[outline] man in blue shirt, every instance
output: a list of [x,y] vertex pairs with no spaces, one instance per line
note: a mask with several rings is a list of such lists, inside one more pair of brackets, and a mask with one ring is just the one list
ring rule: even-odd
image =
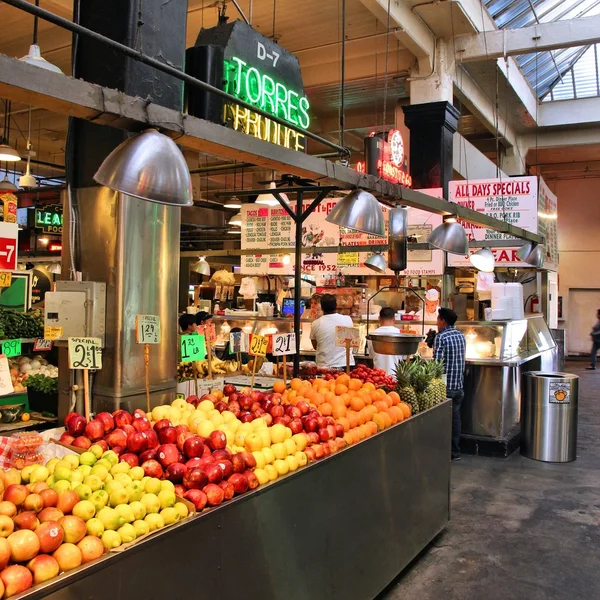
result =
[[438,313],[437,322],[438,332],[434,344],[434,359],[443,360],[446,374],[447,397],[452,399],[452,439],[451,456],[452,460],[460,460],[461,404],[464,397],[464,379],[466,344],[466,340],[463,334],[454,327],[457,320],[457,314],[449,308],[441,308]]

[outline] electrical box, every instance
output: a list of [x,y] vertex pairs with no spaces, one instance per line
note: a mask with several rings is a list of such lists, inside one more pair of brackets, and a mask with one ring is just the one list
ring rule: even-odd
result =
[[62,334],[56,341],[66,341],[70,337],[97,337],[101,339],[104,347],[106,326],[106,283],[83,281],[57,281],[53,292],[47,292],[45,296],[45,326],[62,327]]

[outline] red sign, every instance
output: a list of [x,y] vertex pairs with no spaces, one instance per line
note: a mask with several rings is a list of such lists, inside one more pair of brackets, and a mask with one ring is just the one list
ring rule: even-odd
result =
[[61,252],[62,250],[62,244],[56,243],[51,243],[48,248],[50,252]]
[[378,176],[388,181],[408,187],[412,187],[412,179],[405,169],[405,155],[404,142],[401,134],[399,130],[393,129],[388,132],[387,141],[380,136],[376,136],[372,133],[365,141],[365,150],[366,162],[359,162],[356,166],[356,170],[361,173],[368,173],[372,175]]
[[16,270],[17,266],[17,240],[13,238],[0,237],[0,270]]

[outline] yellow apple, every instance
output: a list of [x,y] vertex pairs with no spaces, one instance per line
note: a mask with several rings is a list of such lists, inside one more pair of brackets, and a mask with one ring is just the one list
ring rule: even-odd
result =
[[284,459],[288,454],[288,452],[284,443],[276,443],[271,446],[271,449],[276,459]]
[[235,414],[230,411],[224,410],[221,414],[221,415],[226,423],[230,423],[231,421],[236,420]]
[[308,461],[308,459],[305,453],[301,451],[297,451],[294,455],[298,463],[298,467],[302,467],[306,465]]
[[159,421],[168,417],[165,416],[168,414],[168,407],[166,406],[158,406],[154,408],[153,408],[151,413],[152,419],[155,422]]
[[277,470],[273,465],[269,464],[267,464],[264,470],[267,474],[270,481],[274,481],[278,478],[279,474]]
[[276,459],[273,465],[276,469],[279,475],[284,475],[288,473],[290,469],[289,465],[287,461],[282,459]]
[[205,401],[200,402],[198,406],[199,409],[204,411],[208,413],[213,410],[214,410],[214,405],[212,401],[208,400],[203,400]]
[[172,402],[171,406],[180,410],[184,410],[185,408],[188,404],[185,399],[179,398]]
[[260,435],[256,433],[250,433],[245,436],[244,443],[245,449],[250,452],[258,451],[263,448],[263,441]]
[[298,467],[299,466],[298,461],[295,456],[291,455],[290,455],[285,458],[288,465],[289,469],[290,472],[295,471]]
[[263,442],[263,447],[267,447],[271,445],[271,434],[270,429],[266,428],[267,429],[261,429],[257,431],[256,430],[256,434],[260,436]]
[[248,433],[253,431],[251,422],[244,422],[246,423],[242,423],[239,428],[239,431],[242,432]]
[[268,474],[265,469],[259,468],[255,468],[254,472],[259,481],[260,485],[262,485],[270,481],[270,479]]
[[265,458],[265,463],[269,464],[273,463],[275,459],[275,455],[270,447],[264,447],[261,452]]
[[229,446],[233,444],[234,442],[235,436],[234,432],[230,429],[229,428],[225,428],[225,426],[220,426],[220,429],[225,433],[227,441],[227,445]]
[[255,459],[257,464],[256,468],[260,469],[264,469],[264,468],[266,464],[266,459],[264,454],[260,451],[252,451],[252,455],[253,455]]
[[293,455],[298,450],[295,442],[291,439],[286,439],[284,442],[287,452],[288,455]]
[[230,429],[235,432],[236,434],[242,424],[237,418],[235,418],[229,422]]
[[282,423],[278,423],[273,425],[270,429],[271,435],[271,440],[272,444],[281,443],[286,439],[286,428]]
[[265,420],[261,417],[257,418],[252,421],[252,427],[254,431],[265,429],[267,428],[267,424]]
[[211,421],[206,420],[200,422],[197,427],[196,432],[199,435],[207,439],[214,430],[215,432],[215,427]]
[[291,429],[287,427],[285,427],[285,439],[291,439],[293,433]]
[[305,433],[299,433],[292,436],[292,440],[296,443],[297,450],[303,452],[307,445],[307,440],[306,435]]
[[245,447],[245,439],[249,432],[245,431],[244,430],[243,432],[241,428],[236,432],[234,439],[234,443],[238,446]]

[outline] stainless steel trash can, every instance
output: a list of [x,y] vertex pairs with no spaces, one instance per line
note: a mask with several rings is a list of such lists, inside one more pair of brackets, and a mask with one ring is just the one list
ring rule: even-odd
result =
[[579,377],[573,374],[532,371],[523,374],[521,412],[521,454],[532,459],[549,462],[570,462],[576,459]]

